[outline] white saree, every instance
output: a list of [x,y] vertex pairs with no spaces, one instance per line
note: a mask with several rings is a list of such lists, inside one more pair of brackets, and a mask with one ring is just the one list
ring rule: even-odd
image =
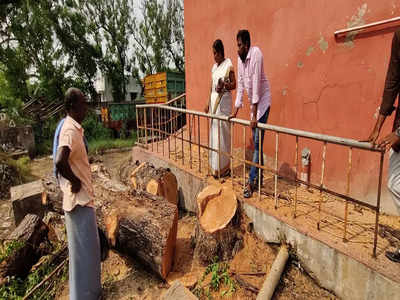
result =
[[[218,155],[218,149],[223,152],[230,153],[231,144],[230,129],[229,122],[216,120],[211,120],[210,133],[210,148],[211,148],[217,151],[209,151],[209,162],[211,169],[213,175],[218,176],[218,169],[221,175],[225,173],[229,168],[230,164],[230,160],[228,156],[222,154]],[[212,71],[212,88],[209,108],[209,112],[218,115],[230,116],[232,109],[232,96],[230,91],[226,91],[222,94],[218,94],[216,90],[218,83],[218,81],[221,77],[223,80],[229,77],[229,72],[234,69],[230,58],[226,58],[220,65],[214,64]],[[220,139],[218,139],[218,135],[220,132]],[[218,124],[220,124],[220,127],[218,131]]]

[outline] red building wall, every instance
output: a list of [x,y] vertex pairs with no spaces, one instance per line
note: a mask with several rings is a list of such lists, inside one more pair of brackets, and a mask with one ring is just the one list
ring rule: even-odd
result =
[[[362,139],[368,136],[376,120],[375,113],[380,104],[387,67],[389,61],[392,32],[378,31],[367,37],[357,38],[352,42],[337,42],[334,37],[334,31],[398,16],[400,9],[400,0],[335,0],[305,0],[301,1],[285,0],[276,1],[256,0],[205,1],[185,0],[185,46],[187,103],[189,109],[203,110],[208,100],[213,60],[211,44],[219,37],[224,43],[226,56],[232,59],[237,74],[237,58],[236,34],[239,29],[249,29],[251,36],[251,43],[260,47],[263,53],[265,71],[270,81],[272,102],[268,123],[281,126],[353,139]],[[351,186],[351,195],[359,199],[374,202],[376,197],[379,155],[354,150]],[[348,152],[343,147],[327,145],[326,186],[344,192],[347,172]],[[301,139],[300,150],[306,146],[312,150],[312,181],[318,184],[321,171],[321,144]],[[280,137],[279,156],[280,164],[287,163],[293,167],[295,146],[293,137]],[[265,148],[267,156],[274,157],[275,139],[270,132],[266,135]],[[394,207],[384,184],[382,206],[385,211],[394,212]],[[246,107],[240,111],[238,118],[249,119],[249,105],[245,98]],[[235,146],[242,145],[242,131],[234,133]],[[387,133],[391,128],[393,121],[389,118],[382,132]],[[207,136],[205,124],[202,128],[202,139]],[[386,184],[387,157],[385,157],[385,180]]]

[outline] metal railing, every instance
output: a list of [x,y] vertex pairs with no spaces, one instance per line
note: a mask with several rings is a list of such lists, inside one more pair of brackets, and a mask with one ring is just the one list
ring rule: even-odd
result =
[[[259,173],[258,196],[261,200],[261,169],[272,173],[274,177],[274,206],[277,210],[279,206],[279,198],[277,189],[278,183],[278,177],[295,184],[295,194],[292,208],[294,219],[297,215],[298,195],[298,185],[301,184],[319,190],[319,199],[317,204],[318,214],[317,227],[320,231],[321,212],[323,201],[323,192],[345,200],[343,232],[343,241],[347,242],[348,220],[348,204],[352,203],[369,209],[375,212],[374,236],[372,256],[376,258],[378,228],[381,196],[384,151],[373,147],[370,143],[360,142],[354,140],[271,125],[258,123],[257,128],[274,133],[275,139],[274,169],[269,168],[264,165],[247,160],[245,155],[246,139],[246,128],[250,127],[250,121],[235,118],[230,120],[225,116],[210,114],[167,105],[148,104],[136,106],[138,117],[138,133],[139,139],[140,145],[150,149],[147,145],[149,141],[156,141],[163,139],[162,146],[163,157],[168,151],[168,158],[171,158],[171,152],[177,154],[177,140],[182,150],[181,164],[185,165],[185,158],[184,143],[189,143],[189,156],[186,160],[193,169],[192,161],[196,155],[192,155],[192,145],[198,146],[198,172],[202,174],[202,167],[201,148],[208,152],[213,151],[218,153],[218,160],[221,154],[230,158],[231,177],[233,185],[233,163],[239,161],[243,166],[243,185],[246,185],[246,166],[256,166]],[[379,166],[379,174],[377,185],[376,203],[375,205],[350,197],[350,189],[353,149],[359,149],[371,152],[375,152],[380,155]],[[348,162],[345,194],[329,189],[324,185],[327,148],[328,144],[339,145],[348,149]],[[304,181],[298,178],[299,168],[299,138],[314,140],[322,143],[321,172],[319,184]],[[294,166],[294,179],[278,173],[279,135],[294,136],[296,140]],[[220,123],[229,121],[231,144],[230,153],[220,150]],[[240,124],[243,128],[243,158],[238,157],[233,154],[233,146],[234,128]],[[213,149],[210,145],[209,133],[210,125],[214,121],[218,121],[218,149]],[[177,128],[176,123],[178,115],[185,117],[188,121],[187,132],[185,137],[183,128]],[[201,143],[201,120],[207,121],[207,144]],[[261,135],[259,135],[260,140],[259,144],[260,150],[259,163],[261,159]],[[151,142],[151,151],[155,151],[155,145]],[[210,175],[210,168],[207,166],[207,174]],[[175,154],[175,161],[179,160]],[[218,169],[218,178],[221,175]],[[156,145],[158,151],[158,141]]]

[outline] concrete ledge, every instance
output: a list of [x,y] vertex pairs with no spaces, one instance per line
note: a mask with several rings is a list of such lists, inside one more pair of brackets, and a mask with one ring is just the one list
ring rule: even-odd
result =
[[317,281],[319,285],[333,292],[342,299],[358,299],[381,300],[386,299],[391,300],[400,298],[400,285],[354,259],[319,241],[297,231],[294,228],[257,208],[245,202],[241,202],[246,215],[253,221],[255,231],[261,238],[267,242],[278,242],[285,241],[294,248],[303,266],[310,275]]
[[159,168],[160,167],[169,168],[176,177],[178,185],[179,207],[191,212],[197,213],[197,207],[196,200],[197,194],[206,186],[204,179],[198,176],[193,172],[189,170],[183,169],[172,161],[168,161],[168,160],[154,153],[149,152],[145,149],[135,146],[132,150],[132,158],[141,162],[146,161],[152,163],[155,167]]

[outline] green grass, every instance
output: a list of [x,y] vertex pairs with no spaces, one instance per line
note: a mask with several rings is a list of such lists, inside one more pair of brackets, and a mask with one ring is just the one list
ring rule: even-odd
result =
[[136,136],[126,139],[106,139],[96,140],[89,142],[89,154],[100,153],[108,149],[122,148],[131,147],[135,144],[136,138]]

